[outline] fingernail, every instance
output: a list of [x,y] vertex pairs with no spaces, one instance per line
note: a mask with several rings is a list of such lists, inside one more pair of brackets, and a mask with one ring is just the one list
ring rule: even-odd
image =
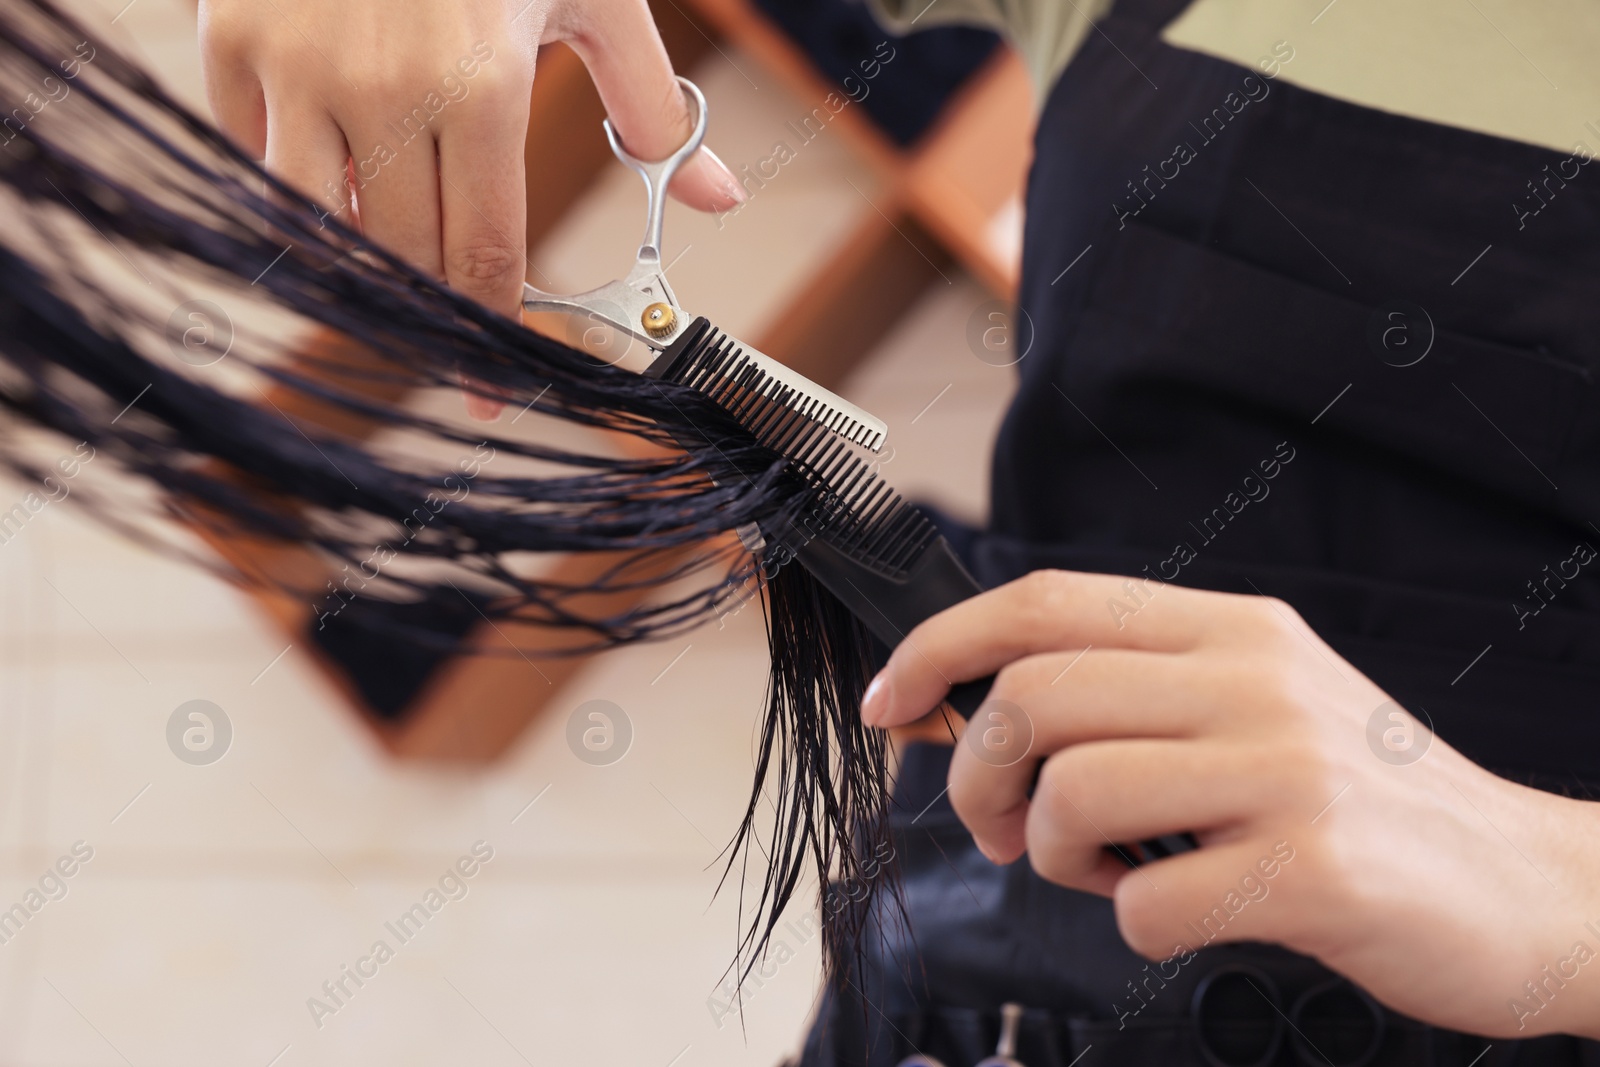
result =
[[504,405],[475,394],[468,393],[464,395],[467,412],[470,417],[478,421],[493,422],[498,420]]
[[875,726],[888,713],[889,707],[890,685],[887,669],[879,672],[869,685],[863,697],[861,709],[861,718],[866,725]]
[[702,146],[701,151],[712,164],[714,170],[718,172],[718,183],[723,193],[731,198],[737,203],[745,203],[748,198],[747,192],[740,184],[734,174],[709,147]]
[[997,866],[1002,866],[1004,865],[990,849],[984,844],[982,840],[975,837],[974,842],[977,848],[984,857]]

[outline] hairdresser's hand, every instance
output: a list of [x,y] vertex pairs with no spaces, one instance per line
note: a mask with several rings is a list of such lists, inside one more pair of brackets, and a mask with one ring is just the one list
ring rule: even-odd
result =
[[[585,61],[616,130],[633,155],[646,159],[663,159],[684,142],[694,122],[644,0],[283,0],[199,0],[203,63],[208,96],[221,127],[274,172],[373,239],[500,313],[517,315],[526,259],[524,151],[536,54],[541,43],[565,40]],[[670,192],[700,210],[728,210],[743,198],[734,176],[705,148],[677,173]],[[501,405],[469,391],[469,411],[492,419]],[[559,168],[562,159],[537,164]]]
[[[868,693],[863,718],[884,728],[912,722],[934,710],[951,684],[1000,672],[995,686],[953,754],[949,794],[955,809],[990,858],[1008,864],[1026,853],[1036,872],[1054,882],[1113,897],[1122,935],[1141,955],[1162,960],[1214,941],[1269,940],[1318,958],[1399,1011],[1439,1024],[1499,1037],[1561,1031],[1600,1037],[1600,807],[1512,784],[1479,768],[1422,726],[1320,639],[1286,604],[1265,598],[1233,596],[1097,575],[1041,571],[943,612],[908,634]],[[1201,849],[1130,871],[1101,846],[1194,830]],[[1026,718],[1035,733],[1025,759],[981,743],[1001,741]]]

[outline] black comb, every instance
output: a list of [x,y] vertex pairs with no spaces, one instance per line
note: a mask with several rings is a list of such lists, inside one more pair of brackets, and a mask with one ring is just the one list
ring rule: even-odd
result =
[[[738,344],[700,318],[645,373],[698,387],[736,417],[763,445],[786,456],[818,492],[814,504],[783,529],[763,529],[769,566],[798,561],[855,615],[886,648],[896,647],[920,622],[984,591],[925,513],[902,498],[838,435],[842,430],[816,418],[809,406],[790,407],[790,394],[769,389],[761,368],[742,363]],[[1110,848],[1130,866],[1197,848],[1193,835],[1182,833]],[[967,720],[981,707],[996,679],[992,676],[953,685],[945,701]]]

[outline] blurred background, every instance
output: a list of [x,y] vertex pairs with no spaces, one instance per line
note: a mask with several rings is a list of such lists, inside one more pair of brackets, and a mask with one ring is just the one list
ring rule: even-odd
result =
[[[799,1047],[820,983],[813,886],[774,939],[788,950],[742,986],[742,1018],[727,971],[740,930],[735,884],[716,897],[720,855],[746,807],[768,663],[760,612],[742,611],[679,640],[577,660],[422,656],[311,628],[309,608],[264,598],[119,540],[62,501],[0,539],[0,1066],[81,1067],[607,1063],[662,1067],[781,1063]],[[653,6],[678,69],[701,86],[710,104],[709,145],[749,183],[749,204],[718,219],[670,205],[665,254],[680,302],[886,419],[891,429],[883,472],[899,490],[974,523],[983,521],[989,449],[1028,338],[1011,320],[1033,102],[1021,67],[990,35],[958,29],[893,39],[845,0],[662,0]],[[605,147],[598,101],[574,55],[553,45],[540,54],[529,141],[531,266],[545,288],[577,292],[624,272],[642,231],[643,192]],[[204,113],[192,0],[80,1],[73,6],[92,33],[135,56],[182,100]],[[601,754],[572,740],[599,707],[618,728]],[[26,922],[5,923],[3,913],[67,867]],[[0,480],[0,512],[30,487]],[[540,320],[535,327],[570,337],[567,324]],[[429,918],[395,925],[420,902]]]

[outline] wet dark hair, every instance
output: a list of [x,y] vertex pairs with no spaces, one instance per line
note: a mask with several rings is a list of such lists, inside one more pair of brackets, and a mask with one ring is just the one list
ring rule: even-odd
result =
[[[54,476],[44,456],[62,443],[129,477],[87,479],[71,496],[119,531],[241,581],[272,582],[308,603],[325,601],[325,571],[308,580],[224,565],[196,545],[190,531],[300,545],[363,576],[359,594],[337,600],[344,617],[399,642],[439,643],[441,636],[376,608],[385,601],[445,606],[469,592],[491,620],[532,623],[563,636],[555,654],[573,654],[679,634],[754,597],[765,607],[773,668],[750,805],[725,858],[750,924],[739,937],[735,967],[753,966],[806,875],[872,887],[886,880],[887,745],[857,715],[871,647],[863,627],[803,569],[733,535],[738,528],[786,529],[828,490],[805,464],[763,445],[722,408],[694,389],[646,378],[529,331],[420,274],[284,186],[47,0],[0,0],[0,217],[0,426],[8,434],[0,461],[29,481]],[[457,404],[458,371],[484,383],[517,414],[504,425],[470,431],[427,414],[430,399]],[[859,945],[866,907],[825,908],[827,956],[835,965]],[[610,553],[594,578],[578,584],[540,573],[541,553]],[[359,360],[307,353],[304,338],[319,329],[359,342]],[[282,411],[287,396],[337,417],[299,424]],[[326,428],[339,421],[378,428],[371,441]],[[517,433],[512,426],[531,411],[536,432]],[[41,447],[37,428],[60,435]]]

